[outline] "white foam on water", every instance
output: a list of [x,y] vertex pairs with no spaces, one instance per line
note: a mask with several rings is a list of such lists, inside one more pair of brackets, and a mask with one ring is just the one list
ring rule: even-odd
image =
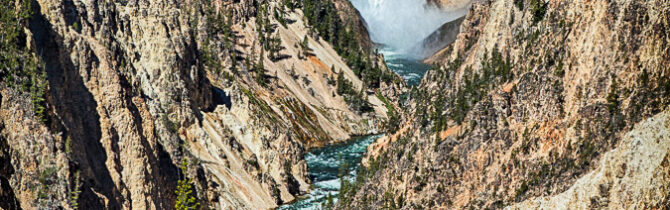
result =
[[[331,171],[313,171],[316,165],[329,168],[338,168],[340,165],[340,158],[339,154],[351,158],[345,161],[350,161],[361,157],[368,147],[374,140],[384,135],[376,135],[374,136],[368,136],[361,139],[354,140],[351,144],[328,146],[332,148],[314,151],[306,154],[305,158],[310,168],[309,174],[316,177],[334,177],[329,179],[317,181],[313,184],[313,188],[308,195],[293,203],[288,205],[283,205],[278,209],[320,209],[322,201],[323,203],[329,194],[334,197],[332,198],[336,203],[341,185],[341,180]],[[356,169],[361,166],[359,161],[355,163],[350,163],[348,176],[343,177],[350,182],[355,181]]]
[[409,80],[410,79],[417,79],[421,78],[421,75],[420,75],[416,73],[410,73],[405,76],[403,77]]
[[366,21],[371,38],[374,42],[384,44],[392,47],[399,52],[409,52],[410,49],[415,46],[445,23],[463,16],[468,10],[462,9],[451,11],[445,11],[428,5],[426,0],[350,0],[354,7],[359,10],[364,20]]
[[404,68],[404,65],[403,64],[395,63],[387,63],[387,66],[397,68],[401,69],[399,68]]
[[336,167],[340,165],[339,158],[330,156],[320,155],[309,153],[307,154],[306,154],[305,158],[307,162],[317,163],[320,165],[322,165]]
[[318,188],[329,191],[335,191],[339,190],[341,183],[339,179],[333,179],[331,180],[327,180],[314,183]]

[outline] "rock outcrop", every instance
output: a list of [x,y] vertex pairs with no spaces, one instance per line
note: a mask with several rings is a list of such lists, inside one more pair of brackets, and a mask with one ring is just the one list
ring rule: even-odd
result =
[[561,209],[574,208],[585,209],[596,208],[629,209],[653,208],[660,209],[667,208],[670,203],[670,169],[670,144],[666,143],[670,141],[670,112],[666,111],[642,121],[623,137],[618,147],[604,154],[597,167],[591,172],[578,179],[572,187],[564,192],[550,197],[542,197],[528,200],[510,207],[510,209]]
[[430,5],[434,5],[440,8],[448,11],[466,7],[468,7],[466,6],[472,2],[472,0],[427,0],[428,4]]
[[[426,58],[433,55],[455,41],[459,32],[460,26],[463,21],[465,17],[462,17],[449,22],[444,24],[434,32],[427,37],[418,45],[412,48],[409,52],[413,52],[420,58]],[[426,62],[430,64],[430,60]]]
[[378,206],[408,209],[427,209],[544,208],[570,209],[575,208],[667,208],[668,171],[667,110],[670,103],[670,35],[670,4],[666,1],[524,1],[499,0],[495,1],[475,1],[462,24],[456,41],[428,60],[439,67],[428,72],[419,87],[412,92],[408,120],[393,134],[378,140],[370,146],[357,182],[347,187],[338,201],[338,208],[370,208]]
[[[32,76],[22,82],[9,76],[22,75],[3,68],[0,72],[0,167],[0,207],[11,209],[73,208],[94,209],[169,209],[175,206],[177,182],[188,177],[193,178],[194,195],[202,207],[230,209],[268,209],[293,200],[297,195],[309,191],[309,180],[303,154],[310,148],[342,141],[354,136],[381,132],[387,117],[387,106],[360,78],[360,70],[354,71],[329,42],[317,34],[308,34],[310,27],[296,1],[157,1],[52,1],[36,0],[3,5],[3,17],[19,17],[19,11],[33,12],[25,19],[18,18],[19,38],[8,42],[32,56],[1,58],[38,63],[37,67],[28,69],[26,63],[18,70]],[[339,73],[362,95],[362,103],[370,104],[372,110],[362,112],[348,103],[348,95],[339,95],[335,81]],[[359,17],[350,14],[346,20],[351,34],[359,33],[358,43],[341,49],[368,51],[369,40]],[[365,61],[382,70],[377,55],[369,55]],[[402,82],[381,84],[388,89],[402,89]],[[182,160],[189,160],[188,170],[182,172],[178,166]],[[341,1],[337,8],[344,11],[351,6]],[[3,27],[14,22],[2,22]],[[49,84],[43,88],[34,84]]]
[[351,4],[350,0],[334,0],[333,2],[341,19],[354,31],[359,35],[356,38],[364,49],[373,49],[374,44],[370,38],[369,33],[367,29],[367,23],[361,17],[360,12]]

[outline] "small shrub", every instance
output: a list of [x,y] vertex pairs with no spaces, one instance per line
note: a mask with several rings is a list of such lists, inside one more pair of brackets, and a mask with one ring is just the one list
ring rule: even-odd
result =
[[609,92],[607,96],[608,107],[609,113],[614,114],[618,112],[620,103],[619,100],[618,85],[616,81],[616,77],[613,75],[611,75],[611,83]]
[[166,127],[168,131],[173,132],[171,133],[176,133],[178,130],[178,125],[171,120],[169,118],[166,113],[161,116],[161,120]]
[[518,9],[521,11],[523,11],[524,7],[524,3],[523,0],[514,0],[514,4],[517,8]]
[[544,17],[546,13],[547,6],[548,5],[542,1],[544,0],[530,0],[529,5],[530,3],[530,7],[533,17],[533,22],[536,23],[541,22]]
[[81,172],[77,171],[74,176],[74,187],[69,193],[68,199],[68,203],[72,209],[78,209],[79,205],[78,200],[81,193],[81,186],[80,173]]
[[517,200],[521,198],[528,190],[528,185],[526,181],[524,180],[521,185],[516,191],[516,195],[514,196],[518,199]]
[[72,26],[75,31],[79,31],[80,29],[78,22],[74,22],[72,25]]
[[69,136],[66,138],[65,145],[65,151],[67,155],[71,155],[72,153],[72,141],[70,137]]
[[184,210],[199,209],[200,204],[197,200],[196,196],[194,195],[192,181],[187,175],[188,161],[185,159],[183,159],[181,165],[181,172],[184,177],[180,180],[178,182],[177,186],[177,190],[175,190],[175,194],[177,195],[177,199],[175,203],[175,209],[180,210]]

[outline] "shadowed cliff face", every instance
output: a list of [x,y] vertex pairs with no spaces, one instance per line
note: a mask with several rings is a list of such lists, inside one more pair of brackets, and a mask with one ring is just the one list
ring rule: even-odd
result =
[[[193,179],[193,195],[204,208],[265,209],[294,200],[297,195],[308,191],[310,182],[303,155],[310,148],[345,140],[353,136],[380,132],[387,117],[387,104],[375,95],[375,90],[391,101],[402,90],[403,82],[382,82],[376,89],[360,90],[365,86],[360,77],[337,52],[335,47],[309,28],[299,5],[291,9],[281,1],[194,1],[184,2],[162,1],[64,1],[20,1],[32,3],[31,8],[16,8],[33,12],[24,20],[17,23],[22,32],[15,44],[34,58],[36,69],[19,69],[32,74],[43,74],[44,78],[33,76],[26,80],[45,82],[44,95],[39,95],[34,86],[10,83],[4,76],[13,73],[1,68],[0,93],[0,158],[3,171],[0,175],[0,207],[11,209],[18,206],[29,209],[71,208],[96,209],[169,209],[175,206],[177,181],[187,176]],[[350,15],[340,21],[352,40],[349,46],[337,46],[338,50],[368,51],[371,46],[361,19],[355,15]],[[350,95],[339,95],[335,79],[339,73],[370,109],[364,113],[348,103]],[[390,74],[378,56],[366,53],[358,57],[381,74]],[[355,11],[351,5],[338,1],[331,17],[345,17],[340,11]],[[190,163],[184,173],[175,166],[183,159]],[[2,17],[15,15],[11,9],[2,8]],[[34,102],[43,100],[43,110]]]
[[[39,12],[34,17],[30,25],[38,52],[42,52],[47,74],[47,80],[51,81],[49,89],[52,103],[56,113],[63,121],[53,123],[58,129],[66,131],[72,143],[72,149],[78,151],[72,158],[77,164],[73,167],[81,170],[85,181],[81,199],[85,201],[82,207],[89,208],[103,208],[107,205],[112,208],[120,208],[121,194],[111,179],[109,170],[104,166],[108,158],[99,140],[101,138],[100,117],[96,111],[97,104],[91,92],[87,89],[81,76],[75,71],[74,64],[69,60],[67,55],[72,54],[71,50],[63,47],[63,43],[58,41],[64,38],[52,30],[54,26]],[[111,198],[112,202],[106,203],[94,193],[98,192]],[[73,5],[66,3],[66,9],[76,11]],[[100,62],[98,58],[93,55],[89,62]]]
[[[171,110],[181,113],[175,123],[188,125],[197,122],[199,109],[209,106],[211,96],[209,83],[202,68],[198,68],[194,55],[197,50],[194,40],[177,25],[185,25],[180,16],[169,19],[155,19],[159,24],[146,24],[141,15],[129,16],[135,8],[131,5],[116,4],[100,2],[36,1],[33,5],[33,16],[28,24],[31,35],[28,42],[41,57],[49,84],[47,98],[50,109],[48,124],[49,131],[38,130],[28,133],[17,125],[12,130],[23,135],[10,137],[17,144],[13,149],[20,156],[31,156],[29,139],[39,138],[51,145],[50,151],[43,151],[36,164],[29,159],[20,161],[22,178],[11,180],[16,184],[24,184],[36,181],[29,178],[33,173],[40,177],[37,187],[49,192],[37,192],[36,201],[31,203],[35,195],[19,187],[17,196],[25,208],[40,208],[60,205],[59,200],[71,205],[78,202],[80,208],[169,208],[175,197],[174,190],[179,173],[172,162],[172,158],[178,159],[179,140],[175,134],[155,126],[166,126],[153,120]],[[154,10],[158,15],[178,11],[176,5],[163,4],[160,11]],[[68,200],[78,184],[81,190],[76,201]],[[190,91],[176,91],[180,87],[190,87]],[[3,107],[10,111],[21,111],[16,107]],[[31,126],[44,127],[33,121]],[[48,165],[51,159],[55,159],[55,165]],[[23,148],[18,142],[27,143]],[[21,124],[31,124],[24,120]],[[171,29],[164,26],[176,26]]]
[[[13,189],[10,185],[9,180],[15,172],[14,168],[11,164],[10,148],[7,141],[4,137],[0,136],[0,174],[0,208],[7,209],[17,209],[21,208]],[[0,122],[0,131],[4,130],[4,125]],[[0,104],[2,100],[2,95],[0,95]]]

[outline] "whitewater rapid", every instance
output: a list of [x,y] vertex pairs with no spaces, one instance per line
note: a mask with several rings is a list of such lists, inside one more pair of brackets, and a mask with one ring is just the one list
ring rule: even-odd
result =
[[310,193],[300,198],[296,202],[289,204],[280,206],[278,210],[295,210],[302,209],[307,210],[316,209],[320,209],[321,205],[326,201],[328,196],[333,196],[333,199],[336,203],[341,185],[339,174],[340,167],[345,163],[348,167],[349,174],[344,177],[350,181],[355,180],[356,172],[360,166],[363,155],[369,145],[375,140],[384,135],[374,135],[372,136],[358,137],[341,144],[331,145],[316,149],[306,154],[305,157],[308,167],[309,175],[313,182]]

